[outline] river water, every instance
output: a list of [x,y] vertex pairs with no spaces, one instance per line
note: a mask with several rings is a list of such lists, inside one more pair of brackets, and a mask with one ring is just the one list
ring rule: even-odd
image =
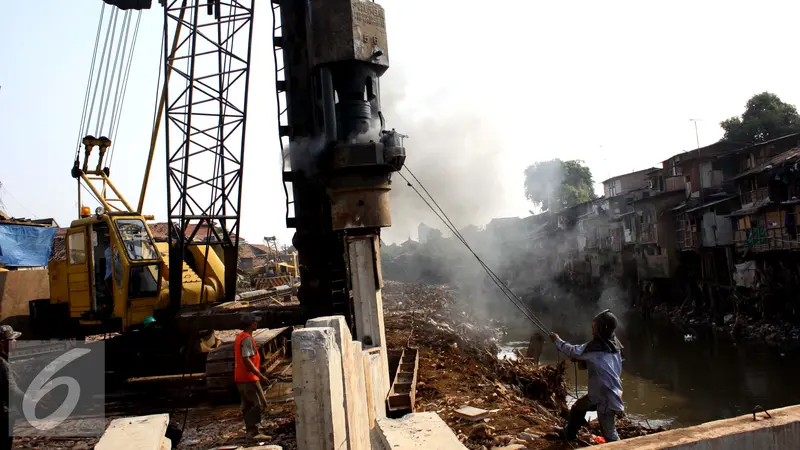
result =
[[[675,325],[655,319],[646,320],[631,312],[620,317],[621,326],[617,333],[625,348],[622,379],[627,413],[634,419],[649,422],[652,426],[663,425],[673,428],[690,426],[705,422],[751,413],[756,404],[769,409],[800,403],[800,354],[788,354],[764,345],[734,343],[727,336],[707,330],[683,329]],[[509,356],[517,348],[526,349],[530,330],[516,330],[509,333],[507,344],[502,347],[501,356]],[[590,325],[584,333],[560,333],[561,337],[573,343],[584,343],[590,336]],[[556,363],[558,355],[548,338],[542,358],[542,363]],[[586,387],[586,371],[578,370],[578,395],[584,395]],[[569,393],[575,393],[574,366],[568,362]]]

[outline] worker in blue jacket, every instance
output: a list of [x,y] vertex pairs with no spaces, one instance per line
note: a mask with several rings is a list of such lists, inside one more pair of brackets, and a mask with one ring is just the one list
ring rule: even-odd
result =
[[619,440],[615,423],[616,416],[624,412],[624,404],[622,398],[621,374],[623,361],[622,346],[615,334],[618,320],[608,309],[595,316],[592,325],[592,341],[581,345],[573,345],[564,341],[555,333],[551,333],[551,340],[555,343],[558,350],[574,360],[585,362],[588,370],[588,395],[582,397],[572,406],[567,424],[560,432],[567,440],[576,440],[579,429],[586,423],[585,416],[588,411],[597,411],[599,422],[606,442]]

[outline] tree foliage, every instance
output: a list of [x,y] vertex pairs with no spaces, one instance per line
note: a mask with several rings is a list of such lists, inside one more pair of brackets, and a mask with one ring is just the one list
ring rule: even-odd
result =
[[721,122],[720,126],[726,131],[723,139],[749,144],[763,142],[777,138],[800,131],[800,117],[795,106],[782,102],[777,95],[768,92],[764,92],[753,96],[748,100],[745,111],[741,117],[732,117]]
[[593,181],[591,171],[581,160],[575,160],[563,161],[559,159],[537,162],[528,167],[524,173],[525,178],[524,185],[526,198],[538,206],[546,210],[551,209],[558,210],[576,205],[594,199]]

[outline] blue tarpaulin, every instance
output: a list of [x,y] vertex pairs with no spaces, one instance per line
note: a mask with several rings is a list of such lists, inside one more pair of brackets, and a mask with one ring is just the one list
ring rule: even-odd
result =
[[57,228],[20,225],[0,224],[0,263],[10,267],[25,267],[46,266],[53,251],[53,242]]

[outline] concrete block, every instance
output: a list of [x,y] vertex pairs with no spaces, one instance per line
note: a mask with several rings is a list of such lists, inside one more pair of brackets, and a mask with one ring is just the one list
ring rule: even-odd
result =
[[95,447],[96,450],[160,450],[164,448],[169,449],[171,445],[170,440],[165,436],[169,421],[169,414],[156,414],[154,415],[121,418],[113,420]]
[[374,414],[376,419],[386,417],[386,398],[389,392],[382,390],[389,375],[388,372],[383,371],[382,357],[381,355],[382,351],[379,347],[364,351],[365,357],[365,369],[369,375],[372,397]]
[[364,377],[363,360],[361,356],[361,344],[353,341],[349,329],[343,316],[332,316],[313,319],[306,322],[306,328],[321,327],[329,327],[333,329],[335,336],[335,342],[341,353],[342,357],[343,388],[344,396],[347,434],[348,438],[348,450],[369,450],[369,417],[367,411],[367,401]]
[[342,356],[335,340],[335,332],[333,328],[307,328],[293,331],[292,338],[293,385],[296,409],[296,431],[298,448],[305,450],[339,450],[347,448],[347,437],[342,366]]
[[484,419],[489,416],[489,411],[480,408],[470,407],[472,406],[468,406],[455,410],[455,414],[459,417],[471,421],[479,421]]
[[457,438],[451,429],[436,413],[430,412],[408,414],[400,419],[377,418],[377,424],[381,441],[381,448],[388,450],[428,450],[432,449],[441,450],[462,450],[466,448]]

